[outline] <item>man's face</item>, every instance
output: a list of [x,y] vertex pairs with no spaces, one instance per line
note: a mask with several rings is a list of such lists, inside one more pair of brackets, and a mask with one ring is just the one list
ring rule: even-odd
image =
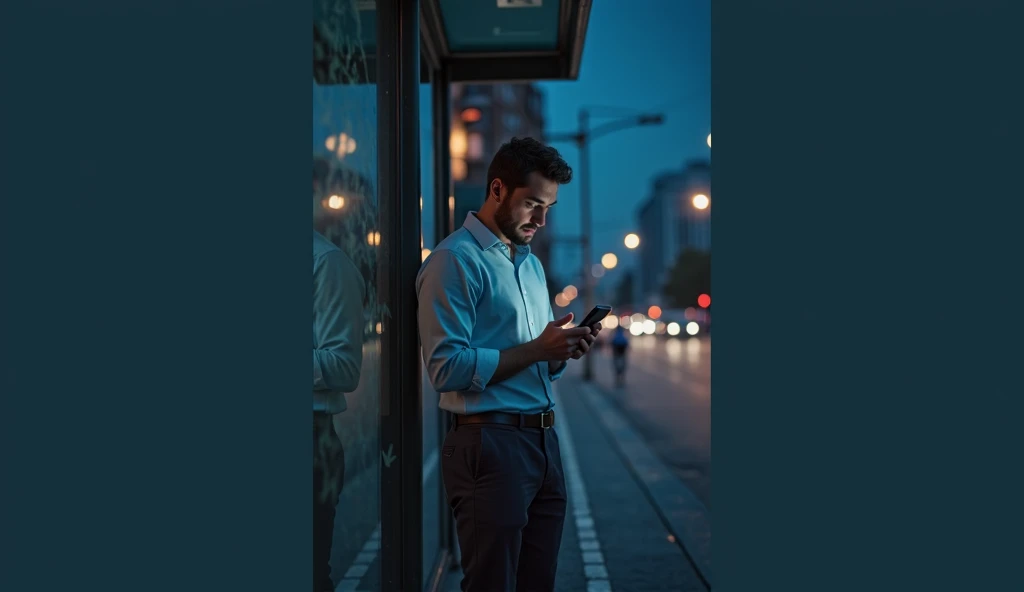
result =
[[536,231],[545,224],[548,210],[557,200],[558,183],[545,178],[536,171],[528,175],[526,185],[511,192],[503,185],[500,190],[502,200],[495,215],[495,221],[504,235],[516,245],[526,245],[531,242]]

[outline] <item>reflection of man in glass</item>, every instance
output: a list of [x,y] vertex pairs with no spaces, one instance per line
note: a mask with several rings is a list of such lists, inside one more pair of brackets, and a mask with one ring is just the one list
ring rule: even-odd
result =
[[433,386],[440,394],[440,407],[453,413],[455,428],[446,435],[441,460],[445,490],[457,524],[464,576],[461,589],[473,591],[553,591],[567,500],[551,395],[552,382],[564,372],[566,360],[582,358],[597,337],[587,327],[563,329],[573,315],[554,320],[543,267],[528,247],[535,233],[545,224],[547,212],[556,202],[559,185],[571,181],[571,170],[556,150],[527,137],[502,145],[489,166],[487,194],[479,212],[469,213],[463,227],[441,242],[423,264],[418,277],[419,327],[425,363]]
[[354,391],[358,385],[362,360],[363,299],[364,289],[362,276],[351,260],[328,239],[314,231],[313,236],[313,391],[314,481],[313,565],[314,592],[333,592],[334,586],[330,577],[330,559],[337,499],[342,486],[345,465],[342,444],[334,429],[333,417],[346,409],[345,393]]

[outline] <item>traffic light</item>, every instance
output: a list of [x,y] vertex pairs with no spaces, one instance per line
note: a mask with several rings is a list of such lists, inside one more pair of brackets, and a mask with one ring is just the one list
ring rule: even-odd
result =
[[701,294],[698,298],[698,305],[703,308],[708,308],[711,303],[711,297],[707,294]]

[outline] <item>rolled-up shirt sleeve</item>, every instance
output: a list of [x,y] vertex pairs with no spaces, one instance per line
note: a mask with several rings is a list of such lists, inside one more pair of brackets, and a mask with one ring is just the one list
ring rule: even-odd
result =
[[496,349],[471,347],[472,336],[476,321],[476,304],[481,288],[466,264],[451,251],[443,250],[431,254],[417,277],[418,321],[424,362],[432,385],[437,392],[465,391],[482,392],[490,381],[498,366],[500,351]]
[[358,387],[362,361],[363,308],[364,289],[362,276],[345,254],[339,251],[328,251],[314,260],[313,283],[313,390],[352,392]]

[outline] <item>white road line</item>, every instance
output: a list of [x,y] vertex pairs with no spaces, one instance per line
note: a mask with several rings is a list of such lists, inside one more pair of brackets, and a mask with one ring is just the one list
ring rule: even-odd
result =
[[[576,522],[580,551],[583,558],[585,575],[587,580],[587,592],[613,592],[597,534],[596,526],[592,517],[585,484],[582,478],[569,425],[562,414],[562,420],[557,422],[556,428],[558,432],[562,459],[570,501],[573,508],[573,517]],[[556,408],[562,408],[557,386],[552,384],[553,396]]]
[[[360,552],[346,571],[344,576],[336,586],[335,592],[356,592],[359,584],[378,554],[380,547],[380,524],[379,522],[364,544]],[[436,468],[439,458],[438,452],[435,448],[430,454],[424,463],[423,474],[423,484],[425,485],[432,471]]]

